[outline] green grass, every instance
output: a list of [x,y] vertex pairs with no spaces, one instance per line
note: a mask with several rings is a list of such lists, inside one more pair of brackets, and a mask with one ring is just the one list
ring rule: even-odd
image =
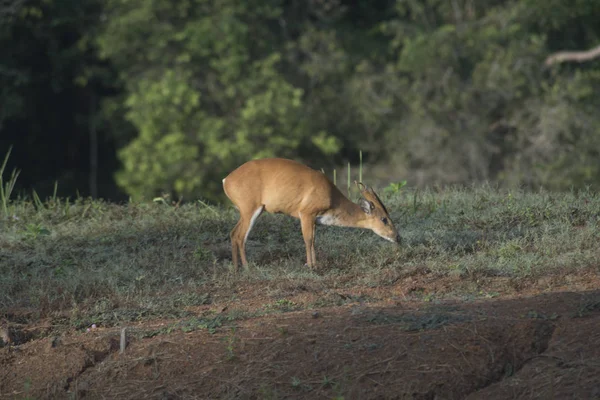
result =
[[4,174],[10,155],[12,151],[12,147],[10,147],[1,165],[0,166],[0,206],[4,216],[8,216],[8,205],[10,201],[12,193],[19,175],[20,171],[14,168],[9,178],[5,180]]
[[[75,201],[53,198],[44,202],[21,200],[7,201],[5,214],[0,216],[0,315],[11,309],[31,310],[30,318],[66,316],[69,326],[80,328],[91,322],[114,325],[127,321],[164,317],[187,318],[186,308],[234,300],[236,288],[257,282],[273,300],[263,304],[263,311],[276,312],[294,311],[304,306],[284,299],[297,291],[316,292],[319,299],[305,307],[314,307],[344,304],[345,300],[332,293],[394,284],[416,274],[426,274],[432,278],[452,276],[465,282],[472,282],[473,294],[486,296],[477,283],[482,277],[537,278],[545,275],[569,273],[600,266],[600,196],[592,192],[562,193],[503,191],[484,186],[466,189],[380,191],[404,242],[398,248],[367,231],[332,227],[317,227],[317,261],[321,268],[315,272],[304,267],[305,250],[298,221],[286,216],[264,214],[258,221],[248,243],[249,268],[236,274],[230,263],[229,233],[237,219],[237,213],[229,206],[216,207],[197,202],[176,207],[158,203],[147,203],[119,205],[81,199]],[[212,297],[217,292],[222,294],[217,300]]]

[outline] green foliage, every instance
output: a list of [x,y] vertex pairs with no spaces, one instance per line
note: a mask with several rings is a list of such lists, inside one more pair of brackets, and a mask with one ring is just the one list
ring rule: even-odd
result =
[[235,1],[186,1],[173,9],[168,1],[149,2],[109,1],[109,18],[104,31],[98,40],[102,55],[117,65],[128,90],[126,118],[136,127],[139,135],[119,152],[124,167],[117,176],[117,183],[135,198],[149,198],[161,191],[186,196],[217,198],[220,194],[220,181],[226,173],[243,161],[251,158],[274,156],[292,156],[297,153],[300,146],[312,144],[325,153],[335,152],[339,147],[338,141],[323,131],[313,139],[312,132],[302,120],[303,90],[289,83],[280,72],[282,56],[269,45],[276,40],[277,33],[265,28],[281,15],[281,7],[277,2],[268,6],[258,1],[243,3]]
[[54,181],[61,181],[61,196],[72,195],[78,190],[87,194],[90,159],[90,131],[96,135],[101,167],[98,183],[109,185],[112,178],[109,169],[114,167],[114,137],[118,134],[108,130],[108,125],[122,120],[121,115],[113,115],[109,122],[102,109],[103,97],[108,97],[119,90],[112,67],[99,59],[98,50],[90,38],[96,36],[105,0],[91,0],[83,2],[75,0],[6,0],[0,7],[0,47],[4,50],[0,62],[0,153],[4,153],[9,146],[14,146],[13,161],[24,171],[15,192],[29,191],[33,186],[43,198],[52,193]]
[[51,232],[40,224],[28,224],[25,228],[25,230],[23,234],[25,238],[37,239],[40,236],[45,235],[49,235]]
[[395,183],[390,183],[385,189],[384,187],[384,192],[387,194],[395,194],[399,192],[403,187],[407,185],[407,181],[403,179],[403,181]]
[[282,312],[286,312],[295,311],[302,308],[299,305],[292,301],[287,299],[280,299],[273,303],[267,304],[263,306],[263,309],[267,311]]
[[[212,0],[153,1],[135,0],[40,0],[23,2],[1,16],[0,40],[5,56],[0,61],[0,127],[9,143],[19,143],[33,162],[21,167],[38,171],[35,180],[44,179],[43,188],[33,185],[44,198],[57,178],[72,193],[88,180],[89,158],[84,150],[95,139],[109,160],[100,160],[101,171],[112,178],[114,169],[116,183],[133,199],[151,199],[168,193],[174,199],[204,198],[216,201],[223,198],[221,179],[239,164],[253,158],[275,156],[296,158],[327,170],[358,161],[359,150],[363,150],[365,164],[382,164],[381,180],[387,182],[410,176],[409,185],[462,184],[491,180],[505,186],[564,190],[587,187],[597,188],[600,183],[600,135],[600,69],[598,60],[544,66],[544,59],[554,51],[591,49],[600,42],[600,3],[594,0],[487,0],[477,1],[405,0],[349,3],[333,0],[303,2]],[[24,133],[37,143],[65,143],[63,158],[81,157],[73,173],[61,172],[47,179],[44,165],[53,165],[58,156],[45,145],[28,146]]]
[[[559,47],[580,48],[571,33],[580,16],[600,16],[597,2],[581,0],[575,8],[572,3],[559,0],[547,3],[533,0],[529,1],[463,3],[398,1],[399,18],[384,23],[381,28],[392,37],[391,44],[397,51],[397,61],[390,67],[398,73],[393,78],[399,88],[398,102],[405,105],[406,110],[388,135],[390,143],[397,142],[395,158],[410,171],[419,172],[421,182],[461,183],[476,180],[498,180],[509,185],[543,186],[554,189],[600,184],[600,177],[597,164],[592,162],[600,149],[596,133],[600,125],[595,92],[597,71],[593,62],[587,70],[555,69],[550,74],[542,68],[544,58],[559,42],[553,38],[561,36]],[[590,47],[600,34],[597,27],[588,31]],[[585,81],[588,89],[578,85]]]

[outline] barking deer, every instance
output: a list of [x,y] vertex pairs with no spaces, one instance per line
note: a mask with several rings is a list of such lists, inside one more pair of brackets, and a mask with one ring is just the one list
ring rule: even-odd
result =
[[315,268],[316,262],[314,245],[315,239],[315,224],[331,225],[369,229],[390,242],[399,243],[400,237],[385,207],[373,189],[357,182],[362,196],[357,205],[345,197],[341,192],[323,173],[292,160],[277,158],[250,160],[229,174],[223,181],[224,192],[239,210],[240,218],[231,232],[232,258],[234,266],[238,268],[238,252],[241,257],[242,265],[247,266],[245,246],[249,234],[257,219],[263,211],[286,214],[299,219],[306,248],[307,265]]

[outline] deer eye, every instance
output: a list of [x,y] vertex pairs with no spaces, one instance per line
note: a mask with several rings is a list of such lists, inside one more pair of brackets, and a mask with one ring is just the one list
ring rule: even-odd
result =
[[381,220],[384,225],[387,225],[388,223],[388,219],[386,217],[382,217]]

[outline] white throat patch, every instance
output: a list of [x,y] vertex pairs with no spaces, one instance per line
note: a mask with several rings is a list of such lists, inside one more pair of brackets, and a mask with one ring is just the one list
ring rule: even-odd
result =
[[325,225],[334,225],[332,226],[338,225],[338,219],[330,215],[324,214],[326,215],[323,215],[317,216],[316,221],[318,224]]

